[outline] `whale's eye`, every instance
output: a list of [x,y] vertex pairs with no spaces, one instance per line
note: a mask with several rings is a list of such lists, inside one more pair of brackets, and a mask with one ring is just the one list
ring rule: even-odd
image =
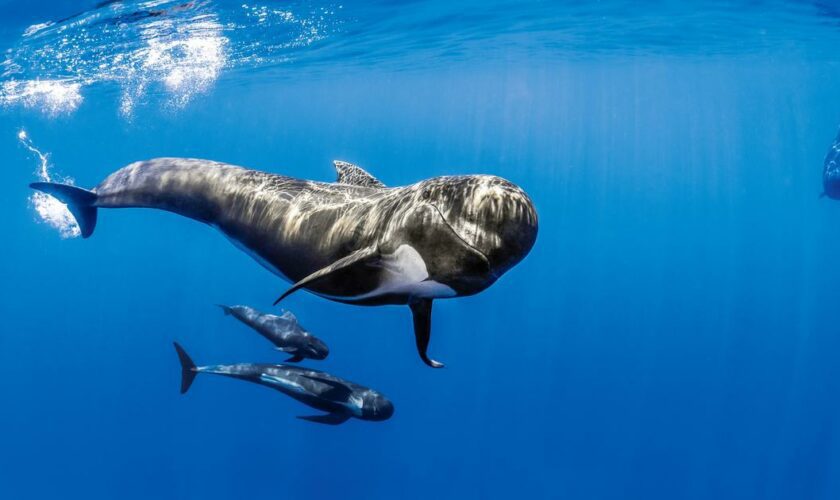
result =
[[427,200],[431,198],[431,193],[429,189],[424,189],[421,193],[421,195],[422,199]]

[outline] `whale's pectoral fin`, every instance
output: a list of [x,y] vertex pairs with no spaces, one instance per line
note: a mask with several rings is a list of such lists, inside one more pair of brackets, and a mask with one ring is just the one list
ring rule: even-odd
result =
[[335,401],[346,401],[351,396],[353,391],[346,384],[324,377],[309,373],[302,376],[329,387],[324,392],[320,394],[321,397]]
[[375,265],[381,260],[380,251],[376,246],[360,249],[309,275],[296,283],[278,298],[274,303],[274,306],[289,295],[302,288],[314,285],[319,281],[327,278],[334,273],[344,270],[354,266],[370,266]]
[[296,363],[301,361],[305,358],[304,357],[299,355],[295,355],[286,359],[284,362],[292,362]]
[[385,188],[386,186],[380,181],[360,167],[348,162],[337,160],[334,163],[337,173],[337,183],[342,184],[352,185],[376,188]]
[[429,358],[426,353],[430,339],[431,327],[432,299],[418,299],[411,302],[409,305],[413,314],[413,320],[415,337],[418,353],[423,362],[429,366],[435,368],[443,368],[444,364]]
[[345,422],[350,418],[350,414],[338,413],[330,413],[330,414],[310,416],[298,416],[299,419],[317,423],[325,424],[330,425],[337,425],[341,424]]

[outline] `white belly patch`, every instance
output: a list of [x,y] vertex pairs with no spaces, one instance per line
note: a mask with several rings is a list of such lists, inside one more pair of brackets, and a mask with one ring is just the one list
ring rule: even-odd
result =
[[428,280],[429,274],[425,263],[421,256],[411,245],[403,244],[393,254],[384,256],[382,260],[382,270],[383,278],[378,288],[365,294],[349,298],[349,300],[361,300],[390,294],[405,295],[421,298],[441,298],[452,297],[457,294],[452,288],[432,280]]
[[[421,255],[411,245],[403,244],[393,254],[383,256],[381,266],[383,275],[383,279],[378,288],[365,294],[353,297],[335,296],[324,294],[317,294],[325,297],[351,301],[360,300],[391,294],[404,295],[420,298],[444,298],[457,296],[455,291],[448,286],[432,280],[426,280],[429,276],[426,265]],[[229,237],[222,230],[221,232],[239,249],[249,255],[264,267],[287,282],[291,281],[275,267],[237,240]]]

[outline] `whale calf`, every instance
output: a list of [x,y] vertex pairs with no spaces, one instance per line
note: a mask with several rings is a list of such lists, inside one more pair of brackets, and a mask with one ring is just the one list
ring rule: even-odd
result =
[[233,306],[219,305],[226,315],[230,315],[247,325],[274,344],[277,350],[292,354],[285,362],[298,362],[306,358],[317,360],[323,360],[329,355],[329,349],[325,343],[305,330],[290,311],[284,311],[280,316],[262,313],[251,307],[240,305]]
[[336,160],[337,181],[332,183],[302,180],[206,160],[175,158],[160,158],[131,164],[113,173],[92,190],[54,183],[36,182],[30,187],[49,194],[66,204],[78,223],[83,237],[93,234],[99,208],[152,208],[173,212],[213,226],[269,270],[293,284],[278,300],[301,288],[330,300],[357,305],[408,305],[412,311],[417,351],[424,362],[433,367],[444,366],[427,356],[433,299],[473,295],[487,288],[528,254],[535,242],[538,229],[537,213],[531,200],[521,188],[497,176],[480,175],[436,177],[403,187],[389,188],[358,166]]
[[182,370],[181,393],[187,392],[198,373],[216,374],[260,384],[279,391],[311,407],[327,413],[319,415],[297,417],[314,422],[335,425],[340,424],[351,418],[372,421],[383,421],[391,417],[394,411],[393,404],[385,397],[376,391],[321,371],[279,364],[252,364],[248,363],[228,365],[196,366],[184,349],[175,341],[174,346],[178,355]]

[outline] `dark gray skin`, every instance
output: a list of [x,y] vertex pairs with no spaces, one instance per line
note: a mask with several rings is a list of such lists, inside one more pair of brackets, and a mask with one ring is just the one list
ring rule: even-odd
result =
[[827,196],[833,199],[840,199],[840,132],[828,152],[824,160],[823,183],[824,191],[822,196]]
[[328,356],[329,350],[326,344],[303,328],[292,313],[285,310],[280,316],[262,313],[254,308],[240,305],[232,306],[220,305],[225,314],[232,316],[256,331],[275,345],[276,349],[292,355],[286,362],[299,362],[306,358],[317,360],[323,360]]
[[393,405],[386,397],[374,390],[321,371],[280,364],[254,364],[246,363],[229,365],[197,366],[178,343],[174,343],[182,368],[181,394],[187,393],[197,373],[207,373],[221,375],[256,383],[279,391],[313,408],[327,413],[323,415],[297,417],[314,422],[335,425],[342,423],[351,418],[372,421],[382,421],[392,417],[394,410]]
[[144,207],[166,210],[212,225],[271,271],[295,284],[278,300],[301,288],[331,300],[358,305],[408,304],[413,313],[417,349],[423,362],[434,367],[444,366],[426,356],[430,336],[433,299],[473,295],[485,289],[526,256],[535,242],[538,225],[535,207],[522,189],[499,177],[483,175],[439,177],[398,188],[388,188],[357,166],[335,161],[340,178],[334,183],[307,181],[204,160],[165,158],[134,163],[112,174],[91,191],[61,184],[35,183],[31,187],[50,194],[67,204],[80,226],[83,238],[92,235],[98,208]]

